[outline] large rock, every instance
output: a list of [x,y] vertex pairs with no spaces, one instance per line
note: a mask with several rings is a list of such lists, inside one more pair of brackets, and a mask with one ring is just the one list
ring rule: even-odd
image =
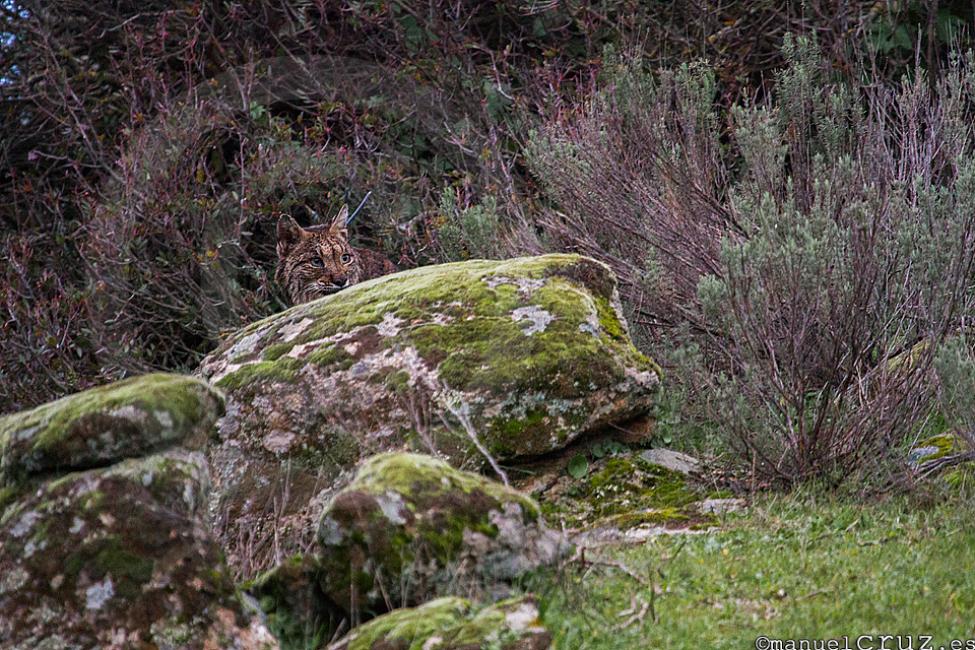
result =
[[122,459],[140,456],[178,444],[190,448],[201,448],[212,433],[217,417],[223,413],[223,399],[203,381],[189,377],[161,373],[137,377],[75,394],[30,410],[0,418],[0,484],[9,487],[33,476],[103,466]]
[[586,433],[647,411],[658,376],[658,368],[632,346],[618,303],[614,277],[604,264],[572,254],[500,261],[475,261],[421,268],[373,280],[260,321],[236,333],[202,363],[199,373],[227,392],[228,412],[219,425],[220,444],[210,454],[220,501],[213,510],[232,559],[244,573],[253,573],[306,546],[316,518],[339,474],[370,454],[406,448],[446,454],[455,464],[484,462],[472,436],[499,460],[536,456],[557,449]]
[[[83,393],[2,420],[3,478],[6,484],[0,506],[0,646],[7,648],[274,648],[278,646],[262,623],[243,608],[217,542],[204,526],[209,481],[204,452],[195,449],[207,438],[220,410],[220,398],[197,380],[156,374]],[[145,457],[113,461],[146,452]],[[71,471],[96,465],[104,467]]]
[[341,641],[329,646],[328,650],[470,650],[489,648],[500,650],[545,650],[551,647],[551,634],[540,624],[538,608],[530,597],[516,598],[477,610],[466,600],[455,597],[444,597],[418,607],[396,610],[357,627]]
[[319,545],[322,588],[332,602],[352,613],[377,613],[395,606],[417,604],[437,595],[485,593],[495,597],[505,584],[540,566],[554,563],[570,549],[562,535],[546,527],[535,502],[525,495],[479,475],[455,469],[443,461],[419,454],[396,453],[377,456],[365,462],[352,482],[331,501],[320,523]]

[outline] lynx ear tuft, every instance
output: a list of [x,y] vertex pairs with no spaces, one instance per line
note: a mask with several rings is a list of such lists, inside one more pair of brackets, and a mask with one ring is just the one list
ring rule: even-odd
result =
[[343,205],[342,207],[334,218],[329,228],[329,235],[336,236],[346,239],[348,238],[348,232],[347,223],[349,211],[347,205]]
[[288,252],[304,235],[304,231],[290,215],[282,214],[279,218],[277,224],[277,250],[279,257],[284,257]]

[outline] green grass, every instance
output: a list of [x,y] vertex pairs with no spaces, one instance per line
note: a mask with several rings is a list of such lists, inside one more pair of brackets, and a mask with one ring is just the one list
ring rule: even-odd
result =
[[[533,586],[541,600],[544,620],[562,650],[581,648],[752,648],[758,635],[774,638],[834,638],[849,634],[852,648],[859,634],[933,634],[942,643],[954,638],[975,638],[975,503],[961,499],[927,508],[894,499],[878,505],[862,505],[794,496],[773,498],[752,506],[748,514],[728,516],[721,531],[694,536],[660,537],[640,547],[604,549],[586,556],[620,562],[647,581],[645,587],[616,569],[604,566],[570,567],[556,576],[541,576]],[[654,605],[656,623],[648,610],[644,620],[622,627],[633,597]]]

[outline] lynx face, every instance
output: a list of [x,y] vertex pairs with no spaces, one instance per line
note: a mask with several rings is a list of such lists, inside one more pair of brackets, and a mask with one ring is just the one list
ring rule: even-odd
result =
[[349,244],[346,223],[349,208],[343,207],[329,226],[301,228],[291,216],[285,215],[280,218],[277,225],[277,244],[278,264],[275,276],[277,281],[286,291],[294,304],[305,302],[331,294],[362,280],[359,256],[354,248]]

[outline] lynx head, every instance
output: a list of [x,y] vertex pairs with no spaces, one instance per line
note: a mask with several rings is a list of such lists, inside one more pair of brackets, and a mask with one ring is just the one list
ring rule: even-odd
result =
[[305,302],[334,293],[360,281],[360,264],[357,254],[348,241],[348,232],[346,224],[349,209],[344,205],[329,225],[303,228],[289,215],[281,215],[277,225],[277,248],[278,262],[275,278],[286,291],[294,304]]

